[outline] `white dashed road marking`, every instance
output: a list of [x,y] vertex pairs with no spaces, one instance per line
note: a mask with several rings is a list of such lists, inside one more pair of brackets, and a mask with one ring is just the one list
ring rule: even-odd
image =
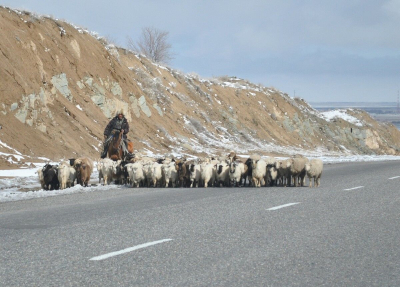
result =
[[365,186],[359,186],[357,187],[346,189],[343,190],[348,191],[362,188]]
[[273,207],[266,210],[271,211],[279,209],[286,207],[287,207],[301,203],[299,202],[295,203],[290,203],[274,207]]
[[102,260],[115,256],[119,255],[133,251],[144,248],[154,245],[170,241],[173,239],[164,239],[162,240],[156,241],[142,244],[132,247],[121,250],[94,257],[88,260],[90,260],[97,261]]
[[400,178],[400,176],[397,176],[389,178],[389,180],[393,179]]

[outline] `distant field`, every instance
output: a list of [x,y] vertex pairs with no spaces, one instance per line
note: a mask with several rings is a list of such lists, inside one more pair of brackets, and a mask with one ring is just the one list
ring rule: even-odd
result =
[[327,111],[337,109],[351,108],[364,110],[370,114],[374,118],[379,121],[386,122],[390,122],[394,124],[400,130],[400,113],[398,113],[397,102],[311,102],[310,105],[314,108],[320,111]]

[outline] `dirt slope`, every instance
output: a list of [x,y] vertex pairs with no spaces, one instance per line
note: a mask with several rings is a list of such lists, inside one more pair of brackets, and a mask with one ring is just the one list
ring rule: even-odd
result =
[[8,167],[11,161],[17,162],[19,153],[24,156],[19,163],[41,160],[40,156],[54,160],[81,156],[98,157],[104,127],[117,110],[124,109],[131,126],[129,137],[134,143],[137,152],[151,151],[157,154],[183,153],[198,155],[223,153],[232,149],[244,153],[257,152],[261,153],[285,154],[289,150],[321,151],[331,153],[400,154],[400,133],[394,126],[377,123],[366,112],[351,110],[346,112],[360,121],[356,124],[339,118],[328,121],[301,99],[292,99],[285,94],[272,88],[263,87],[234,77],[225,77],[213,79],[202,79],[195,75],[186,75],[173,69],[157,65],[145,58],[109,44],[105,40],[82,29],[61,21],[0,7],[0,142],[0,168]]

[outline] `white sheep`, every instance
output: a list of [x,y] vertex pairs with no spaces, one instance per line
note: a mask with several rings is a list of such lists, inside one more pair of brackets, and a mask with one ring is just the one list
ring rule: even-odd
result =
[[156,187],[158,182],[162,187],[164,184],[164,173],[162,167],[161,169],[162,165],[156,162],[152,165],[152,180],[154,187]]
[[43,173],[43,169],[42,167],[40,168],[35,172],[38,174],[39,181],[41,185],[41,188],[44,189],[45,189],[45,183]]
[[233,183],[233,186],[241,186],[243,177],[245,180],[245,167],[247,168],[244,163],[234,161],[236,162],[231,162],[230,165],[229,174],[230,182]]
[[259,187],[264,184],[264,179],[266,175],[267,171],[267,168],[266,163],[263,159],[257,160],[253,159],[252,162],[252,181],[255,187]]
[[201,165],[201,179],[204,183],[204,186],[206,189],[209,185],[213,186],[216,178],[217,172],[217,164],[209,163],[206,162]]
[[146,179],[147,187],[150,187],[150,183],[152,182],[152,176],[153,170],[152,168],[153,162],[149,162],[145,161],[147,162],[142,163],[143,167],[143,171]]
[[295,157],[291,158],[290,172],[294,182],[294,187],[295,185],[297,188],[299,182],[302,186],[304,186],[305,180],[306,171],[305,170],[305,164],[309,161],[307,158],[300,155],[296,155]]
[[201,169],[199,164],[196,164],[192,163],[191,165],[190,163],[189,170],[190,186],[191,187],[193,187],[194,183],[198,188],[201,177]]
[[222,183],[225,186],[229,186],[229,166],[223,159],[217,166],[217,170],[216,181],[220,187]]
[[102,162],[100,158],[97,162],[97,163],[96,167],[98,172],[99,184],[101,183],[101,179],[103,179],[103,176],[101,170]]
[[75,167],[74,169],[71,165],[69,168],[70,170],[69,177],[67,181],[67,187],[75,186],[74,185],[74,184],[76,177],[76,172]]
[[314,180],[314,187],[319,187],[320,183],[320,179],[322,175],[323,168],[323,164],[322,160],[318,159],[312,159],[311,161],[305,164],[305,169],[307,176],[309,179],[309,186],[311,189],[312,185],[312,177]]
[[[113,178],[113,177],[117,172],[117,162],[114,161],[108,158],[105,158],[100,160],[97,166],[97,168],[100,168],[99,173],[100,174],[101,173],[104,180],[104,185],[108,185],[112,182]],[[100,182],[100,177],[99,180]]]
[[145,175],[143,171],[143,167],[141,163],[140,162],[136,162],[134,163],[129,163],[125,166],[129,176],[131,186],[133,187],[134,186],[139,187],[141,182],[142,183],[143,183],[145,179]]
[[177,179],[177,172],[175,166],[175,162],[173,162],[165,163],[165,160],[162,168],[163,168],[165,176],[165,187],[168,187],[170,182],[171,182],[172,187],[175,187]]
[[70,166],[69,162],[62,162],[58,167],[58,178],[60,185],[60,189],[64,189],[68,187],[68,188],[74,185],[74,183],[76,176],[76,170],[72,167]]

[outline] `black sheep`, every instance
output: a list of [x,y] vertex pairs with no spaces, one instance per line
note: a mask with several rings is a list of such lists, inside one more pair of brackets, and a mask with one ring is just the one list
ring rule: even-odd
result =
[[47,190],[58,190],[59,188],[58,172],[57,165],[53,165],[47,164],[42,168],[44,183],[44,188]]

